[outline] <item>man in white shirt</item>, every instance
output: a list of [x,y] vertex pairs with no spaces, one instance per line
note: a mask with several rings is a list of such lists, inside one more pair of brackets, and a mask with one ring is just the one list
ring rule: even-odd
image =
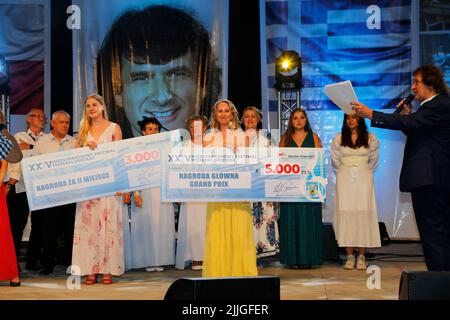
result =
[[[58,233],[64,233],[64,257],[61,263],[65,265],[70,265],[72,248],[75,213],[75,203],[38,210],[32,212],[32,227],[30,239],[38,238],[42,240],[42,247],[43,251],[41,260],[43,268],[40,272],[42,274],[50,274],[53,270],[55,263]],[[67,134],[70,126],[70,118],[69,114],[61,110],[53,113],[51,121],[51,125],[52,129],[50,133],[40,137],[37,141],[34,148],[34,156],[68,150],[76,147],[76,139]],[[27,253],[27,258],[37,260],[40,252],[40,248],[31,247]],[[35,248],[38,251],[34,252]]]
[[[21,168],[20,163],[9,164],[8,169],[8,173],[9,179],[6,185],[5,191],[7,196],[7,201],[10,217],[11,229],[15,246],[16,254],[18,261],[20,256],[20,247],[24,229],[27,223],[29,213],[29,209],[23,181]],[[14,137],[17,141],[22,151],[24,157],[31,155],[36,139],[44,134],[43,131],[46,121],[45,115],[42,109],[36,108],[32,108],[28,114],[27,119],[28,130],[26,131],[16,133]]]

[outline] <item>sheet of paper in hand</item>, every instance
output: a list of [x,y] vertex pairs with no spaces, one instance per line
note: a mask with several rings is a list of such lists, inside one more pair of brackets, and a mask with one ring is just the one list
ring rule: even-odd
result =
[[342,109],[345,113],[350,115],[355,113],[353,106],[350,103],[353,101],[358,101],[354,90],[351,81],[347,80],[342,82],[337,83],[328,85],[325,86],[325,93],[338,107]]

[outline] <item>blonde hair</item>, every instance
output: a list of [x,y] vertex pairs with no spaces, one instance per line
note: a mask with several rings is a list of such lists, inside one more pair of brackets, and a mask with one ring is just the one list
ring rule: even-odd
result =
[[247,106],[243,111],[241,121],[242,123],[246,112],[249,111],[254,111],[256,114],[258,118],[258,122],[262,122],[262,118],[261,111],[257,108],[254,106]]
[[80,127],[78,137],[81,147],[82,145],[83,147],[86,142],[88,133],[92,124],[92,120],[91,119],[88,115],[86,111],[86,106],[88,99],[92,98],[99,102],[102,106],[102,115],[104,119],[108,120],[108,116],[106,110],[106,105],[104,100],[103,97],[97,94],[91,94],[85,99],[83,112],[82,119],[80,122]]
[[220,99],[222,100],[219,100],[214,104],[210,120],[210,127],[216,129],[220,129],[219,123],[217,122],[216,118],[216,114],[217,106],[221,103],[226,103],[230,108],[233,115],[232,123],[231,126],[233,127],[229,128],[235,130],[239,127],[240,122],[239,121],[239,114],[234,104],[229,100],[225,99]]

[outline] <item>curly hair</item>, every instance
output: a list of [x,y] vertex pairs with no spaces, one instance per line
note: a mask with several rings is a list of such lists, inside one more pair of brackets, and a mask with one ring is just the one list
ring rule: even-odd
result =
[[433,65],[423,65],[416,69],[413,73],[414,76],[421,75],[423,83],[427,86],[432,88],[436,93],[441,94],[448,95],[449,91],[446,83],[444,78],[444,74],[442,70],[437,67]]
[[144,116],[142,120],[137,122],[137,123],[139,126],[141,131],[145,131],[146,127],[146,125],[150,123],[158,126],[158,132],[160,132],[162,127],[162,125],[158,119],[154,117],[146,117]]

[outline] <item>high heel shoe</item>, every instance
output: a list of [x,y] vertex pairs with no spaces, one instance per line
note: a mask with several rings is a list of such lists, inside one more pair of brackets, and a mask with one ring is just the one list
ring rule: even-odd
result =
[[10,281],[10,286],[13,287],[17,287],[21,286],[21,282],[19,276],[17,276],[13,278]]
[[21,281],[10,281],[10,286],[13,287],[17,287],[21,286]]
[[96,283],[97,281],[97,275],[88,275],[88,276],[85,282],[86,285],[91,285]]

